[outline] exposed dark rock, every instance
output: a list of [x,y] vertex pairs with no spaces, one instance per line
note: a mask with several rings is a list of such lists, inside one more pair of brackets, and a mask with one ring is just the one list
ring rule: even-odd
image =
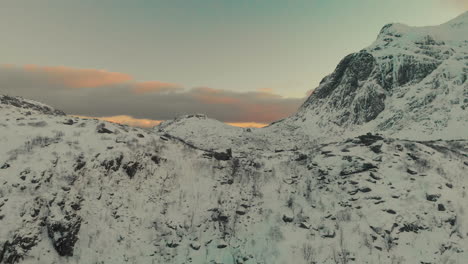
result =
[[445,211],[446,210],[444,205],[442,204],[438,204],[438,211]]
[[11,241],[7,241],[3,244],[3,248],[0,249],[0,263],[13,264],[18,262],[23,259],[27,252],[32,248],[37,245],[39,239],[38,236],[32,234],[24,235],[15,234]]
[[367,146],[371,145],[380,140],[383,140],[383,137],[379,135],[378,134],[374,135],[370,133],[368,133],[365,135],[358,136],[359,139],[361,143]]
[[84,161],[82,156],[81,155],[78,159],[76,164],[75,165],[75,169],[73,170],[77,171],[80,170],[86,165],[86,161]]
[[228,245],[224,242],[220,242],[217,246],[218,249],[226,248]]
[[374,172],[370,172],[370,175],[369,175],[372,179],[377,180],[381,180],[381,177],[377,176]]
[[137,137],[142,138],[144,138],[144,135],[140,133],[139,134],[138,132]]
[[215,158],[216,160],[220,160],[225,161],[230,160],[232,157],[232,153],[231,149],[227,149],[226,152],[209,152],[204,154],[205,156]]
[[367,171],[378,167],[371,163],[354,163],[349,166],[344,168],[340,173],[341,176],[349,175]]
[[74,215],[67,220],[65,219],[61,221],[50,220],[50,218],[46,223],[48,235],[51,240],[53,245],[57,252],[61,256],[73,256],[74,246],[78,239],[78,235],[81,225],[81,217]]
[[426,198],[428,201],[435,202],[440,198],[440,194],[426,194]]
[[165,160],[164,159],[159,157],[160,156],[154,155],[151,157],[151,159],[155,164],[160,165],[161,161]]
[[119,169],[122,163],[123,158],[123,154],[119,154],[121,155],[119,156],[113,160],[106,160],[101,163],[101,167],[102,166],[108,171],[112,169],[114,171],[120,170]]
[[371,151],[372,151],[377,154],[383,153],[382,152],[381,147],[382,149],[382,144],[378,144],[370,146]]
[[63,123],[63,124],[68,125],[73,125],[74,123],[75,122],[71,119],[69,119],[64,122]]
[[191,244],[190,242],[190,247],[194,250],[199,250],[201,247],[200,243],[196,242],[192,242]]
[[294,220],[294,216],[293,216],[289,214],[288,215],[284,214],[286,215],[283,215],[282,219],[284,222],[289,223],[293,221]]
[[396,211],[395,211],[391,209],[387,209],[386,212],[390,214],[396,214]]
[[371,188],[367,187],[362,187],[364,188],[360,188],[359,191],[365,193],[372,191]]
[[211,216],[212,221],[226,223],[229,221],[229,217],[230,216],[226,215],[220,211],[218,210],[220,209],[217,208],[209,210],[213,212],[213,214]]
[[411,159],[416,161],[419,160],[419,156],[418,158],[415,154],[409,153],[406,154],[411,158]]
[[137,162],[129,162],[123,166],[123,168],[129,177],[132,178],[134,177],[136,173],[141,167],[139,163]]
[[309,157],[305,154],[303,154],[301,153],[296,159],[295,157],[295,161],[302,161],[307,159]]
[[104,124],[101,124],[97,126],[97,133],[102,133],[113,134],[114,132],[106,128]]
[[10,167],[10,164],[6,163],[4,163],[0,168],[1,169],[6,169]]
[[175,248],[179,246],[179,243],[178,243],[174,241],[171,241],[167,243],[166,246],[170,248]]
[[428,228],[421,226],[420,226],[415,223],[405,223],[399,230],[399,232],[411,232],[418,233],[420,229],[421,230],[425,230]]
[[412,175],[416,175],[417,173],[417,172],[413,170],[408,168],[407,170],[407,174],[408,173]]

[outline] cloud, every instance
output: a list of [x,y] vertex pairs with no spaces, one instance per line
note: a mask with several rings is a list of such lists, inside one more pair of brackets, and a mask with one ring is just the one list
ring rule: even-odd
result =
[[98,117],[86,116],[74,115],[74,116],[82,118],[92,119],[96,119],[110,122],[122,124],[132,126],[146,128],[150,128],[160,124],[163,121],[161,120],[143,119],[135,118],[131,116],[127,115],[110,116],[104,117]]
[[[181,115],[197,113],[205,114],[210,117],[228,123],[235,123],[239,126],[246,126],[250,123],[254,126],[260,126],[286,117],[294,113],[305,98],[286,98],[276,94],[271,90],[261,90],[246,92],[241,92],[205,87],[184,88],[176,84],[157,81],[145,82],[138,82],[131,79],[128,75],[90,69],[78,69],[63,67],[48,67],[34,66],[22,67],[2,66],[0,70],[0,94],[16,95],[46,103],[69,114],[101,117],[111,121],[144,127],[151,126],[162,120],[172,119]],[[78,89],[78,88],[100,87],[95,89]]]
[[133,92],[137,94],[156,93],[168,92],[175,91],[182,89],[181,85],[176,84],[163,82],[155,81],[150,81],[146,82],[140,82],[135,84],[133,88]]
[[28,65],[24,66],[24,71],[36,74],[41,75],[47,79],[52,83],[59,84],[72,88],[92,88],[112,85],[124,83],[132,80],[133,78],[127,74],[115,72],[110,72],[105,70],[89,69],[80,69],[62,66],[51,67],[47,66]]
[[[90,119],[94,119],[117,123],[136,127],[147,128],[151,128],[160,124],[164,120],[157,120],[147,119],[135,118],[131,116],[127,115],[110,116],[104,117],[88,116],[72,115],[81,118]],[[247,122],[239,122],[235,123],[225,123],[232,126],[250,128],[260,128],[269,125],[265,123]]]
[[269,124],[264,123],[248,122],[240,122],[236,123],[227,123],[228,125],[240,127],[253,128],[259,128],[267,126]]

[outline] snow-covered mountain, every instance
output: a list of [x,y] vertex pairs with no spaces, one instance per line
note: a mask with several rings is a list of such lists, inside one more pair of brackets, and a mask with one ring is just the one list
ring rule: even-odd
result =
[[468,133],[468,11],[453,20],[439,26],[423,27],[412,27],[401,24],[389,24],[384,26],[373,44],[359,52],[348,55],[340,62],[333,73],[322,80],[320,85],[299,109],[298,113],[277,125],[284,123],[301,129],[304,134],[311,130],[314,134],[345,133],[352,131],[367,131],[378,132],[396,137],[414,139],[465,138]]
[[[253,136],[255,141],[261,140],[268,141],[267,145],[273,148],[286,144],[292,147],[301,146],[313,140],[342,139],[367,132],[380,133],[396,138],[433,140],[438,139],[464,139],[468,133],[468,11],[458,17],[442,25],[425,27],[412,27],[401,24],[389,24],[383,27],[374,43],[360,51],[346,56],[338,65],[333,73],[325,77],[311,95],[294,115],[253,133],[243,133],[242,142],[248,141]],[[213,133],[205,134],[189,121],[183,122],[179,119],[176,126],[165,127],[166,133],[182,136],[193,143],[207,145],[206,139]],[[231,128],[230,132],[223,131],[224,141],[237,141],[240,129]],[[214,149],[219,145],[218,139],[209,146]]]
[[385,26],[375,43],[365,50],[346,57],[332,74],[327,77],[295,115],[262,129],[235,128],[201,115],[191,115],[168,121],[150,130],[130,127],[102,121],[68,116],[50,106],[17,97],[0,95],[0,263],[223,263],[228,264],[281,263],[465,263],[468,258],[468,178],[467,81],[467,13],[450,22],[436,27],[413,28],[397,24]]

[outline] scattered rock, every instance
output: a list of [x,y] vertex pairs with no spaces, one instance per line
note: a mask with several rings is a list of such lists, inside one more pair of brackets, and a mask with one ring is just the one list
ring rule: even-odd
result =
[[222,240],[218,242],[217,247],[218,249],[222,249],[227,247],[229,245],[223,240]]
[[412,175],[418,174],[417,173],[417,172],[413,170],[408,168],[407,170],[407,174],[408,173]]
[[179,245],[180,244],[175,241],[171,241],[167,243],[166,246],[170,248],[175,248],[179,246]]
[[34,234],[30,233],[25,235],[15,234],[11,241],[7,241],[3,244],[3,248],[0,248],[0,263],[11,264],[16,263],[23,259],[27,252],[33,247],[37,245],[38,241],[38,236]]
[[445,211],[446,210],[444,205],[442,204],[438,204],[438,211]]
[[241,215],[245,215],[246,213],[246,209],[242,207],[240,207],[236,210],[236,214]]
[[344,176],[358,173],[367,171],[378,167],[371,163],[351,163],[350,165],[342,169],[342,170],[340,173],[341,176]]
[[365,193],[372,191],[372,189],[368,187],[362,187],[364,188],[360,188],[359,191]]
[[216,159],[217,160],[226,161],[231,159],[232,157],[232,153],[231,149],[227,149],[226,152],[208,152],[203,155],[206,157],[211,157]]
[[381,177],[378,177],[374,172],[370,172],[370,175],[369,175],[372,179],[377,180],[381,180]]
[[63,124],[68,125],[73,125],[74,123],[75,122],[71,119],[69,119],[64,122],[63,123]]
[[336,234],[334,230],[330,228],[326,227],[324,227],[319,230],[320,237],[321,236],[323,238],[334,238]]
[[61,256],[73,256],[74,246],[78,239],[78,235],[81,225],[81,218],[75,215],[72,217],[68,217],[69,219],[67,221],[65,217],[62,221],[50,220],[49,218],[46,224],[48,236],[51,240],[53,245],[57,252]]
[[201,248],[201,244],[198,242],[192,242],[191,241],[190,246],[193,250],[199,250]]
[[372,151],[377,154],[383,153],[382,152],[381,147],[382,149],[382,144],[378,144],[370,146],[371,151]]
[[282,220],[287,223],[293,222],[294,218],[294,217],[292,213],[287,213],[283,215]]
[[115,133],[110,130],[104,127],[106,126],[103,124],[101,124],[97,126],[97,133],[103,133],[112,134]]
[[383,140],[383,137],[379,136],[378,134],[374,135],[370,133],[368,133],[365,135],[358,136],[359,139],[361,143],[367,146],[371,145],[376,142],[376,141]]
[[127,174],[131,179],[135,176],[136,172],[140,169],[140,164],[137,162],[129,162],[123,166],[123,168]]
[[440,194],[426,194],[426,198],[428,201],[435,202],[440,198]]
[[309,157],[305,154],[303,154],[301,153],[296,159],[295,157],[295,161],[302,161],[307,159]]

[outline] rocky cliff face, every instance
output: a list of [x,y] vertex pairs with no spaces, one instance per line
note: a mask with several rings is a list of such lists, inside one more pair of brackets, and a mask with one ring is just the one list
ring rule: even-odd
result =
[[319,134],[338,134],[355,131],[372,131],[404,138],[424,138],[428,139],[447,138],[462,138],[468,129],[467,113],[468,101],[468,85],[466,81],[468,73],[468,12],[447,23],[432,27],[411,27],[400,24],[389,24],[383,27],[376,41],[369,47],[359,52],[349,55],[342,60],[331,75],[325,77],[295,115],[275,125],[292,126],[304,130],[300,133]]

